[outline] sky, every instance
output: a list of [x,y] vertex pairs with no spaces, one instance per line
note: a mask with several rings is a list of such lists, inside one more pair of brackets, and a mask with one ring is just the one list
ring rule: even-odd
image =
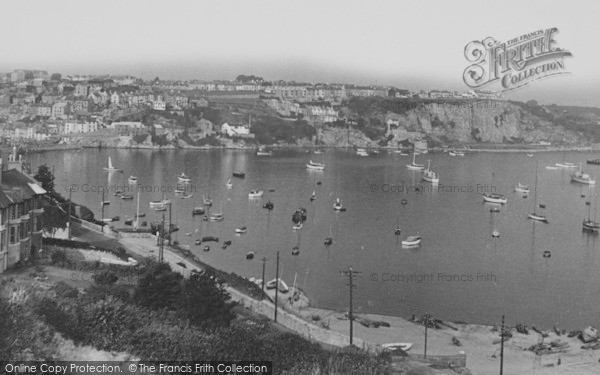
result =
[[596,38],[600,35],[600,0],[555,1],[417,0],[413,1],[263,0],[176,0],[172,1],[140,0],[104,0],[100,2],[75,0],[1,0],[0,10],[4,16],[0,25],[1,45],[0,72],[8,72],[18,68],[47,70],[64,74],[129,74],[144,78],[181,79],[233,79],[240,74],[255,74],[270,80],[282,79],[309,82],[337,82],[389,85],[412,90],[430,89],[468,90],[461,76],[469,64],[464,56],[464,48],[470,41],[493,37],[502,42],[536,30],[557,27],[559,31],[555,38],[558,46],[571,52],[574,56],[566,60],[566,69],[570,74],[538,81],[504,96],[510,99],[521,100],[535,99],[539,102],[600,107],[600,75],[597,68],[599,56]]

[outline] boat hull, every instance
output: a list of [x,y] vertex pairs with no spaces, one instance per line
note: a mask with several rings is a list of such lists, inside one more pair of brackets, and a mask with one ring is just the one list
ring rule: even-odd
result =
[[482,196],[484,201],[490,203],[502,204],[506,204],[507,202],[507,198],[501,195],[497,195],[483,194]]
[[534,214],[528,214],[528,218],[534,220],[544,222],[548,222],[548,220],[545,216],[536,214],[537,213],[532,213]]
[[407,168],[413,170],[422,170],[424,169],[424,165],[412,164],[408,164],[410,165],[406,165]]

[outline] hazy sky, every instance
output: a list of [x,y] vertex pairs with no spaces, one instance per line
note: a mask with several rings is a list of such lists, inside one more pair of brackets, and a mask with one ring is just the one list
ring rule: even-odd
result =
[[239,74],[257,74],[267,79],[388,84],[413,90],[445,89],[467,90],[461,76],[468,64],[464,56],[465,44],[491,36],[502,42],[536,30],[557,27],[556,44],[574,54],[565,62],[570,75],[543,80],[504,96],[520,100],[535,98],[541,102],[600,106],[600,76],[598,69],[597,39],[600,35],[600,0],[572,1],[470,1],[424,0],[416,1],[344,1],[312,0],[290,1],[245,0],[193,1],[117,0],[89,1],[73,0],[31,1],[27,0],[9,1],[1,0],[0,10],[3,15],[0,30],[2,36],[0,70],[5,72],[18,68],[36,68],[64,73],[107,73],[179,79],[232,79]]

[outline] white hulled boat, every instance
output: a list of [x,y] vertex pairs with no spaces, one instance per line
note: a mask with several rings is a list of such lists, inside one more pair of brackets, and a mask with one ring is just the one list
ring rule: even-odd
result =
[[130,175],[130,177],[128,179],[128,183],[133,185],[138,183],[138,178],[135,176]]
[[595,184],[595,180],[593,180],[589,174],[583,172],[580,166],[580,170],[576,172],[571,175],[571,180],[574,182],[591,185]]
[[[484,193],[483,192],[482,197],[485,202],[499,204],[506,204],[507,202],[507,197],[501,194],[497,193]],[[494,173],[492,173],[492,181],[491,188],[495,189],[494,182]]]
[[544,222],[548,221],[545,215],[539,214],[536,212],[537,204],[537,193],[538,173],[537,174],[538,165],[536,161],[536,176],[534,192],[534,198],[533,213],[528,214],[528,218],[529,218],[533,220]]
[[178,176],[178,181],[184,183],[190,183],[191,181],[191,179],[184,173],[180,173],[182,174]]
[[116,172],[121,171],[120,169],[116,168],[112,165],[112,161],[110,155],[108,158],[108,166],[103,168],[105,171],[112,172]]
[[430,160],[428,160],[428,165],[427,169],[422,171],[421,174],[422,179],[425,181],[435,184],[439,183],[439,175],[431,170],[430,167]]
[[263,191],[255,190],[251,190],[249,193],[249,198],[258,198],[262,197],[263,193]]
[[313,162],[311,159],[306,165],[306,167],[309,169],[320,170],[324,170],[326,164],[318,162]]
[[415,160],[416,156],[416,152],[413,150],[413,159],[411,164],[406,165],[407,168],[413,170],[420,170],[424,169],[424,165],[418,164],[416,164]]
[[402,241],[402,245],[405,246],[416,246],[420,244],[421,242],[421,237],[419,236],[409,236],[404,240]]
[[336,198],[336,202],[334,202],[333,207],[334,210],[338,211],[342,210],[343,207],[339,198]]
[[530,188],[526,185],[524,185],[520,183],[518,183],[518,185],[513,189],[517,192],[524,193],[528,193],[530,192]]
[[362,148],[358,148],[356,151],[356,154],[359,156],[369,156],[369,155],[366,150]]

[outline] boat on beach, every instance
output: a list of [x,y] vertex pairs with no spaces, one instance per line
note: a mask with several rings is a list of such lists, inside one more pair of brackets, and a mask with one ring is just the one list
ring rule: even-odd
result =
[[388,343],[386,344],[382,344],[381,347],[389,351],[393,351],[399,349],[406,352],[407,351],[411,349],[413,345],[412,343]]
[[279,284],[279,291],[283,293],[289,292],[289,288],[285,282],[280,278],[278,280],[274,279],[266,283],[265,286],[268,289],[274,289],[278,286],[276,285]]

